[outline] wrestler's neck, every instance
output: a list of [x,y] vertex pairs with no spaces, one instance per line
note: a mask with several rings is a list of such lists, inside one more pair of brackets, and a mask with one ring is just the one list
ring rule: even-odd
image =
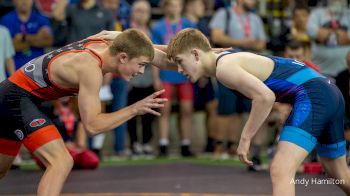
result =
[[206,76],[211,77],[215,77],[216,75],[216,61],[219,55],[219,54],[216,53],[212,51],[207,51],[209,52],[203,52],[202,59],[201,59],[203,66],[204,71]]
[[99,50],[99,54],[103,60],[104,63],[103,64],[102,70],[103,74],[110,73],[114,73],[115,69],[118,65],[118,60],[116,56],[112,56],[108,48],[105,49],[100,51]]

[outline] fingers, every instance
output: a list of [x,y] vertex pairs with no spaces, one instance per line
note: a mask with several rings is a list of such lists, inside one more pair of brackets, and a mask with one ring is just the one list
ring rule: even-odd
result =
[[157,97],[165,92],[165,89],[161,89],[163,90],[160,90],[156,92],[155,92],[150,96],[153,98]]
[[156,116],[161,116],[161,114],[160,113],[149,108],[147,108],[144,110],[148,113],[152,114]]
[[164,104],[152,103],[151,103],[147,106],[150,108],[160,108],[164,107]]
[[240,153],[239,158],[241,162],[246,164],[250,166],[254,165],[253,164],[253,162],[249,160],[248,159],[246,154],[241,154]]
[[164,103],[168,101],[168,99],[164,98],[157,98],[153,99],[154,104],[155,103],[159,103],[160,104]]

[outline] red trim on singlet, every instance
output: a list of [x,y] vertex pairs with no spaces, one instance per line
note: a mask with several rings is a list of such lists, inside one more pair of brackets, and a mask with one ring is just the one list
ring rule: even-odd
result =
[[0,139],[0,154],[4,154],[12,156],[16,156],[21,148],[22,142],[19,142],[5,139],[1,138]]
[[99,43],[101,42],[107,44],[105,45],[109,45],[107,41],[102,39],[96,38],[88,38],[86,39],[91,41],[89,42],[88,42],[84,44],[83,43],[84,48],[88,49],[93,54],[99,59],[101,63],[100,67],[102,68],[104,64],[104,62],[100,55],[99,55],[94,51],[86,47],[88,46],[88,45],[96,43],[96,42]]
[[[48,73],[48,78],[51,83],[48,87],[42,88],[34,81],[24,73],[21,69],[16,71],[11,77],[10,76],[8,80],[20,87],[34,95],[42,99],[47,100],[56,99],[60,95],[64,96],[68,96],[72,95],[78,91],[78,89],[64,87],[58,84],[51,79],[51,65],[53,61],[65,54],[75,52],[73,53],[85,52],[89,53],[93,57],[98,60],[100,69],[102,69],[104,63],[101,57],[94,51],[90,49],[85,47],[90,44],[97,43],[104,43],[109,44],[105,40],[97,39],[87,39],[92,41],[84,44],[84,49],[80,50],[79,49],[75,49],[64,51],[55,56],[51,59],[49,61],[47,65]],[[50,88],[52,93],[53,93],[55,88],[58,89],[55,94],[48,93],[44,92],[50,92]]]
[[51,74],[51,66],[50,66],[53,61],[54,60],[59,57],[65,54],[73,52],[85,52],[85,50],[69,50],[67,51],[61,52],[61,53],[55,56],[49,61],[47,66],[48,70],[48,78],[50,82],[51,82],[54,87],[55,85],[55,87],[65,91],[74,92],[78,92],[78,89],[63,87],[59,85],[51,79],[50,72]]
[[51,79],[50,72],[51,74],[51,65],[54,60],[59,57],[65,54],[72,52],[77,52],[75,53],[82,52],[86,52],[90,54],[96,59],[99,61],[99,67],[102,68],[103,62],[100,56],[91,50],[89,49],[85,50],[71,50],[65,51],[57,55],[51,59],[48,63],[48,77],[51,83],[56,87],[62,90],[63,90],[71,92],[78,92],[78,89],[70,88],[63,87],[59,85]]
[[23,140],[23,143],[29,151],[31,153],[33,153],[35,150],[51,141],[62,138],[59,132],[55,126],[53,125],[49,125],[35,131]]
[[9,81],[13,83],[27,91],[36,96],[42,99],[46,99],[46,98],[35,92],[32,92],[36,90],[36,89],[40,89],[41,87],[37,85],[34,81],[22,72],[22,70],[18,69],[13,75],[8,78]]

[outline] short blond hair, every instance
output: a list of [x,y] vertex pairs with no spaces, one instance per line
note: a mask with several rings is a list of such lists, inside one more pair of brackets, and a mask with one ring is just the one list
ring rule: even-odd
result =
[[187,28],[178,32],[174,38],[172,38],[167,48],[167,56],[170,60],[174,59],[176,55],[186,52],[192,49],[193,48],[197,48],[204,51],[205,52],[211,51],[211,47],[209,42],[205,35],[200,32],[199,30],[191,28]]
[[114,56],[115,55],[119,53],[124,52],[127,54],[130,59],[135,58],[142,56],[149,57],[152,61],[154,57],[154,49],[151,41],[142,31],[135,29],[129,29],[124,31],[120,34],[114,39],[112,44],[109,48],[110,54]]

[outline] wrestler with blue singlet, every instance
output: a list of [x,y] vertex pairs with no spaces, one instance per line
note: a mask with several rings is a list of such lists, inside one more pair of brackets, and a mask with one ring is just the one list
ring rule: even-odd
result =
[[344,102],[341,92],[329,79],[310,68],[301,62],[291,59],[230,50],[217,54],[213,52],[207,39],[202,33],[194,29],[186,29],[179,32],[170,42],[167,49],[168,58],[174,61],[178,66],[178,71],[186,76],[193,82],[204,76],[216,77],[220,82],[232,90],[236,90],[252,100],[252,107],[251,112],[242,132],[237,153],[241,161],[249,165],[253,164],[247,157],[251,141],[254,136],[269,114],[275,102],[281,102],[293,104],[293,108],[284,126],[278,145],[277,152],[270,166],[270,171],[273,188],[273,195],[278,196],[295,195],[295,187],[293,181],[298,167],[315,146],[322,164],[329,176],[342,182],[338,185],[350,196],[350,172],[346,164],[345,153],[346,155],[343,123],[344,113]]

